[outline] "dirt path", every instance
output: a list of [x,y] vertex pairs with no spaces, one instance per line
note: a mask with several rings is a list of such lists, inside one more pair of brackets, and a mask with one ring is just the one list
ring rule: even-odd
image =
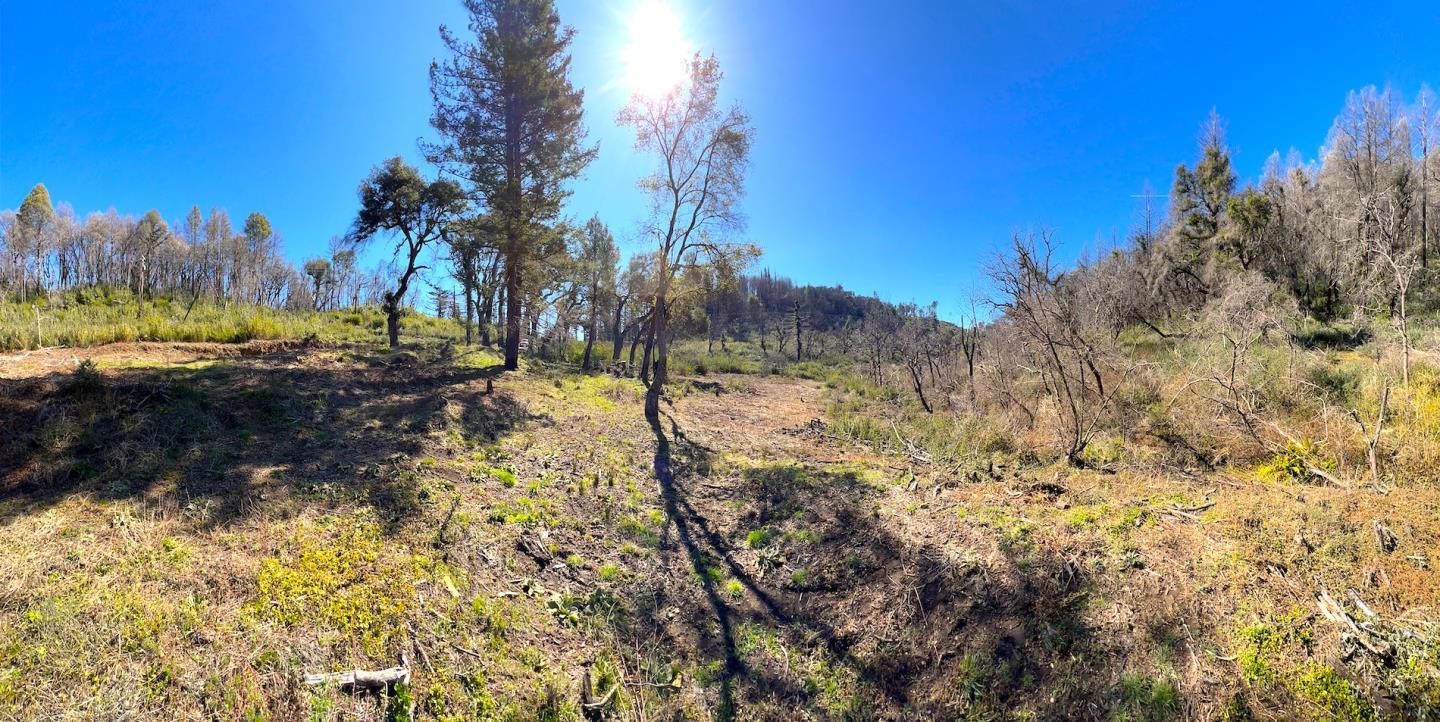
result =
[[0,354],[0,378],[17,379],[70,371],[83,360],[92,360],[103,366],[164,365],[175,365],[215,359],[261,356],[278,352],[295,350],[307,346],[303,340],[261,340],[237,343],[165,342],[123,342],[91,347],[57,347]]
[[800,431],[809,423],[824,418],[824,387],[819,383],[801,380],[746,377],[722,377],[721,384],[735,382],[741,390],[722,393],[697,392],[675,403],[675,418],[696,440],[706,440],[709,447],[758,459],[790,459],[815,463],[835,461],[835,454]]
[[[718,627],[718,638],[700,639],[697,645],[725,661],[719,709],[777,709],[803,680],[805,664],[820,665],[833,679],[832,713],[863,700],[864,707],[889,719],[931,694],[931,687],[951,680],[958,629],[965,626],[973,643],[1013,635],[1032,604],[1020,597],[1000,610],[975,611],[977,599],[1017,596],[1000,568],[986,581],[991,590],[969,588],[976,566],[966,561],[966,535],[954,534],[937,544],[935,534],[955,527],[953,514],[917,503],[912,490],[887,481],[893,461],[824,432],[825,387],[818,383],[789,379],[721,379],[711,392],[686,395],[651,428],[656,440],[655,469],[666,514],[701,591],[685,623],[692,628]],[[776,640],[768,654],[752,648],[755,637]]]

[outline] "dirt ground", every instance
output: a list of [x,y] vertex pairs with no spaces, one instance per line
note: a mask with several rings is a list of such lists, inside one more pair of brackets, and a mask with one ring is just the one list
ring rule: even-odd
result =
[[[884,453],[834,435],[824,420],[834,390],[816,382],[765,376],[713,376],[684,380],[653,424],[644,420],[636,382],[535,367],[515,375],[436,349],[402,353],[269,342],[239,345],[142,343],[1,357],[0,544],[15,551],[0,563],[0,711],[18,719],[48,708],[65,717],[161,715],[178,718],[362,718],[392,713],[390,698],[304,687],[302,673],[409,663],[421,718],[822,719],[1308,719],[1332,716],[1334,699],[1373,683],[1374,671],[1315,602],[1321,591],[1366,603],[1379,618],[1433,620],[1440,584],[1429,564],[1440,541],[1440,494],[1429,488],[1378,491],[1262,484],[1232,473],[1159,475],[1147,470],[1076,471],[1057,466],[941,468],[915,455]],[[81,357],[100,365],[99,389],[78,386],[72,369]],[[101,669],[78,663],[88,648],[103,649]],[[1319,667],[1339,671],[1312,695]],[[620,691],[596,708],[607,678]],[[1395,538],[1377,543],[1377,522]]]
[[301,348],[311,344],[298,340],[260,340],[240,343],[133,342],[115,343],[92,347],[64,347],[25,351],[0,353],[0,378],[22,379],[71,370],[83,360],[114,366],[137,365],[172,365],[232,358],[264,355]]

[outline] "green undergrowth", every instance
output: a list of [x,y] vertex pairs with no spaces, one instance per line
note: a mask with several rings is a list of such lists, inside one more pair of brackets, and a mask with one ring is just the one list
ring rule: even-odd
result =
[[[80,347],[127,341],[163,341],[232,343],[265,339],[297,339],[311,337],[324,341],[351,342],[379,342],[385,339],[385,317],[378,308],[365,307],[339,311],[279,310],[263,306],[227,305],[203,300],[191,306],[187,299],[162,297],[145,300],[138,316],[134,295],[126,290],[93,289],[66,293],[30,301],[0,303],[0,350],[27,349],[59,345]],[[402,320],[402,339],[412,337],[463,339],[463,329],[453,321],[407,312]]]
[[301,528],[284,554],[263,561],[256,582],[256,597],[248,609],[257,617],[287,626],[313,626],[333,634],[336,645],[353,645],[372,657],[381,657],[405,631],[418,580],[435,580],[441,588],[455,588],[458,572],[422,554],[406,554],[390,549],[385,543],[379,526],[361,521],[347,520],[333,522],[332,528]]

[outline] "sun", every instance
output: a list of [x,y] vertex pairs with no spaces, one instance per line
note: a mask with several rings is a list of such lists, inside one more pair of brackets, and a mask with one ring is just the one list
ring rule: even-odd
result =
[[626,82],[634,93],[651,97],[662,96],[684,83],[688,77],[688,62],[694,53],[684,35],[680,17],[665,0],[638,0],[627,20],[629,36],[622,53],[626,68]]

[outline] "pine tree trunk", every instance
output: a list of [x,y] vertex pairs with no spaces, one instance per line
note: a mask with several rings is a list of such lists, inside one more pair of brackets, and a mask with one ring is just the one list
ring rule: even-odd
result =
[[491,290],[484,295],[480,310],[479,327],[481,345],[490,346],[492,342],[491,330],[495,317],[495,309],[496,293],[492,286]]
[[523,333],[522,302],[520,291],[521,273],[518,259],[512,256],[506,260],[505,276],[506,286],[506,335],[504,351],[504,369],[509,370],[518,369],[520,339]]
[[474,307],[474,289],[472,284],[466,283],[463,287],[465,299],[465,342],[466,346],[472,345],[473,341]]

